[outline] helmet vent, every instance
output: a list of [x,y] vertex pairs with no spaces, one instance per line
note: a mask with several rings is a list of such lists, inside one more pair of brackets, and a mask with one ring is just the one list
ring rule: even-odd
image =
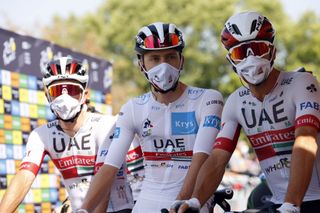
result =
[[236,24],[232,24],[231,27],[233,28],[233,32],[238,35],[242,35],[239,29]]
[[254,32],[257,24],[257,20],[255,20],[257,19],[253,20],[251,26],[250,33],[251,35],[253,31]]

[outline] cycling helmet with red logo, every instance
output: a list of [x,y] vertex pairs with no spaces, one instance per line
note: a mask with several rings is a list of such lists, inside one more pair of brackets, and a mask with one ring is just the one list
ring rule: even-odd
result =
[[184,47],[184,42],[182,33],[173,23],[167,23],[157,22],[141,28],[135,38],[135,49],[138,53],[142,55],[145,51],[156,50],[169,49],[174,48],[181,52]]
[[88,82],[89,78],[87,69],[79,60],[68,57],[62,57],[60,58],[52,61],[47,64],[45,69],[42,70],[43,79],[42,80],[45,87],[49,86],[53,83],[57,81],[64,80],[73,80],[78,82],[82,85],[83,89],[86,89]]
[[269,41],[267,42],[273,43],[275,34],[275,31],[270,21],[264,16],[257,12],[243,12],[237,14],[230,17],[225,24],[224,28],[221,33],[221,40],[225,48],[228,50],[234,46],[242,42],[254,40]]

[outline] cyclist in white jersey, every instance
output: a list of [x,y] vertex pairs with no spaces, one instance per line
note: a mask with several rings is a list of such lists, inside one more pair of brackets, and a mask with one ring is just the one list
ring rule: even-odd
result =
[[320,121],[320,90],[318,81],[309,72],[281,72],[273,67],[276,49],[273,43],[275,32],[272,25],[267,18],[256,12],[243,12],[229,18],[221,34],[222,43],[228,51],[227,57],[237,74],[247,85],[240,88],[231,94],[227,101],[222,114],[222,128],[217,137],[212,153],[200,170],[192,198],[180,207],[179,213],[183,212],[188,207],[199,208],[218,186],[224,173],[225,166],[228,162],[236,146],[241,128],[243,129],[256,153],[265,176],[273,195],[271,201],[279,206],[278,211],[285,212],[320,212],[320,156],[318,148],[320,141]]
[[84,203],[82,212],[90,211],[101,195],[109,191],[114,175],[121,166],[121,160],[126,154],[136,133],[139,138],[144,158],[145,177],[143,181],[142,188],[132,212],[159,213],[162,208],[170,208],[173,200],[180,200],[189,198],[192,191],[188,187],[194,185],[196,175],[200,166],[211,152],[214,140],[220,128],[220,117],[223,105],[223,99],[220,93],[211,89],[204,89],[187,86],[179,80],[184,60],[182,53],[184,43],[181,31],[175,25],[157,22],[141,28],[136,37],[136,49],[141,70],[151,84],[150,92],[128,101],[122,108],[117,121],[114,137],[110,148],[110,152],[105,159],[105,163],[92,183]]
[[[23,199],[33,183],[40,168],[45,155],[49,155],[56,167],[60,172],[72,206],[73,211],[78,209],[81,205],[88,189],[91,179],[98,168],[99,162],[103,162],[112,138],[115,125],[116,118],[112,116],[104,116],[99,114],[87,112],[85,101],[87,92],[86,90],[88,82],[88,72],[84,66],[78,60],[67,57],[63,57],[57,60],[49,62],[46,69],[43,72],[43,81],[45,88],[46,96],[57,119],[35,129],[31,132],[27,142],[26,155],[21,164],[20,169],[12,181],[3,198],[0,205],[0,212],[13,212]],[[132,200],[132,196],[126,181],[126,175],[123,169],[120,169],[112,189],[110,196],[104,195],[104,199],[97,205],[96,212],[106,212],[108,197],[110,198],[107,212],[131,212],[133,204]]]

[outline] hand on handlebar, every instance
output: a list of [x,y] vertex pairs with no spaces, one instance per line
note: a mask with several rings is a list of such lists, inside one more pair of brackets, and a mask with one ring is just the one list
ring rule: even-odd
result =
[[200,211],[201,206],[199,200],[196,198],[192,198],[188,200],[187,199],[184,203],[183,202],[177,210],[179,210],[175,212],[177,213],[199,213]]
[[283,213],[289,212],[296,213],[300,213],[300,208],[290,203],[286,202],[282,204],[277,210],[278,212]]
[[170,213],[177,213],[179,208],[180,208],[180,206],[186,201],[184,200],[176,200],[171,204],[170,209]]

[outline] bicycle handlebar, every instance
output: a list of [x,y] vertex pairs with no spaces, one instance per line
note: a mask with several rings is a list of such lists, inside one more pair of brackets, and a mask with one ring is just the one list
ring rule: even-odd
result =
[[[225,189],[217,190],[214,194],[214,195],[210,204],[212,208],[217,204],[225,211],[230,211],[230,206],[227,202],[226,200],[230,200],[233,196],[233,190],[230,188],[223,188]],[[198,213],[198,211],[190,208],[185,212],[188,213]],[[163,208],[162,210],[161,208],[161,213],[169,213],[169,211],[167,209]],[[180,206],[177,206],[176,211],[178,210]]]

